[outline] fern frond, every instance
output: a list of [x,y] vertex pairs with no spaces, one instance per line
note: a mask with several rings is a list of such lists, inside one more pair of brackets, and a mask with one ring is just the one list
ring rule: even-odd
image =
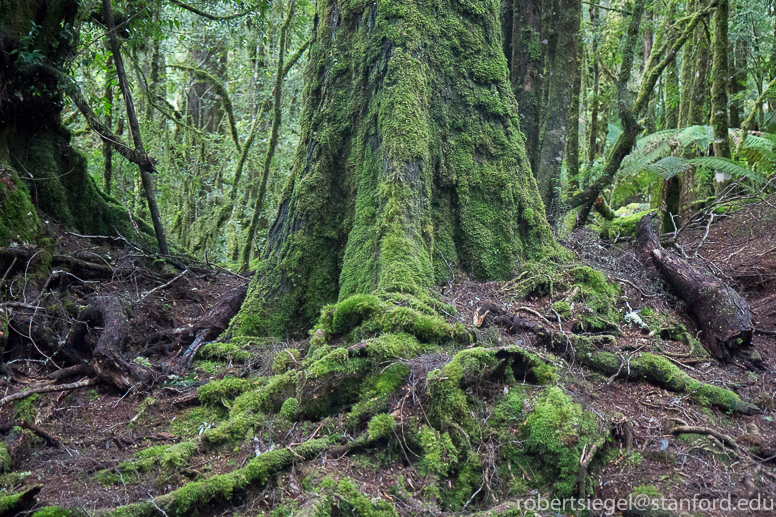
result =
[[759,182],[765,181],[763,175],[758,172],[748,169],[727,158],[715,157],[699,157],[688,161],[693,165],[697,165],[707,167],[717,172],[722,172],[734,177],[746,177]]
[[713,128],[710,126],[703,126],[698,125],[685,128],[677,133],[675,138],[680,147],[686,147],[693,145],[700,149],[706,149],[713,141]]
[[691,168],[690,161],[689,159],[673,156],[668,156],[654,163],[647,165],[644,169],[654,173],[667,180]]

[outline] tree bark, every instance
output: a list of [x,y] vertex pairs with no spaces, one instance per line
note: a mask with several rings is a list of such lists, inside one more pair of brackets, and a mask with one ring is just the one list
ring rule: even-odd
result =
[[599,108],[601,103],[599,98],[600,78],[600,68],[599,63],[598,48],[600,29],[596,26],[599,15],[599,10],[597,2],[591,3],[589,11],[590,22],[594,32],[593,37],[591,54],[593,62],[593,94],[591,102],[592,106],[591,113],[591,120],[588,138],[588,163],[592,163],[595,159],[597,152],[598,127],[599,123],[598,118]]
[[526,150],[532,171],[538,170],[540,149],[539,142],[541,124],[544,56],[546,46],[542,42],[542,0],[514,0],[510,52],[509,56],[511,86],[517,101],[520,126],[526,138]]
[[728,0],[719,0],[714,15],[714,38],[711,97],[712,110],[710,122],[713,128],[714,136],[713,148],[715,157],[731,158],[731,153],[728,135],[729,122],[728,117],[728,94],[727,90],[729,77],[728,56],[728,28],[729,6]]
[[704,347],[715,357],[721,360],[728,360],[736,350],[751,344],[754,329],[750,306],[736,291],[715,277],[704,273],[668,251],[661,248],[657,231],[650,216],[645,216],[637,225],[637,248],[643,259],[650,260],[665,280],[686,303],[692,316],[703,333]]
[[739,98],[739,94],[746,90],[748,71],[748,41],[742,38],[736,41],[734,45],[734,51],[735,63],[730,74],[730,85],[729,89],[731,96],[730,111],[729,118],[731,128],[740,128],[744,111],[743,100]]
[[474,279],[510,278],[517,262],[556,249],[528,164],[501,44],[498,9],[481,4],[444,0],[431,4],[419,1],[349,4],[330,0],[318,2],[311,56],[306,73],[305,106],[301,121],[302,132],[293,167],[246,301],[230,327],[236,335],[277,335],[306,330],[319,317],[321,306],[359,294],[399,294],[426,299],[433,284],[448,280],[451,268],[467,271]]
[[[558,221],[562,213],[560,176],[563,162],[575,81],[578,84],[578,48],[581,13],[581,0],[560,0],[554,20],[554,36],[547,45],[556,44],[555,48],[549,50],[547,66],[549,79],[547,104],[544,109],[546,114],[541,141],[541,151],[538,168],[534,173],[544,203],[548,220],[552,226]],[[546,17],[542,24],[548,22]]]

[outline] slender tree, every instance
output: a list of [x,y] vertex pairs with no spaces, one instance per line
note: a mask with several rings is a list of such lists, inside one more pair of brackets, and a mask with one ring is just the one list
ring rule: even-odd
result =
[[729,122],[728,117],[728,98],[727,89],[729,80],[728,63],[728,28],[729,6],[728,0],[718,0],[718,4],[714,14],[714,37],[711,98],[711,116],[710,123],[713,127],[714,135],[713,151],[716,157],[731,158],[731,153],[728,135]]
[[107,33],[115,65],[116,72],[126,107],[127,118],[135,147],[135,153],[145,158],[138,164],[141,178],[160,253],[164,255],[170,254],[154,193],[155,188],[152,175],[155,171],[154,162],[148,157],[144,148],[139,125],[125,71],[118,41],[110,0],[103,0],[103,12],[107,27]]

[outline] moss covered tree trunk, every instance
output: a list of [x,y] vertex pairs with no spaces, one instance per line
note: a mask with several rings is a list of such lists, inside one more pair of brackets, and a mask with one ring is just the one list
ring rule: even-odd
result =
[[428,300],[433,284],[449,279],[452,271],[464,271],[476,279],[508,278],[516,271],[518,262],[554,245],[526,156],[500,38],[499,5],[496,1],[395,1],[339,3],[331,0],[318,2],[310,60],[306,73],[305,100],[300,139],[291,173],[248,296],[231,329],[238,334],[275,334],[308,329],[323,305],[363,293],[401,293]]
[[581,14],[581,0],[560,0],[552,9],[556,17],[554,36],[547,45],[555,44],[555,48],[549,50],[547,66],[548,76],[548,97],[545,111],[540,154],[538,169],[534,171],[542,198],[545,204],[549,221],[554,224],[559,218],[562,212],[560,189],[561,170],[564,157],[565,143],[575,81],[578,82],[578,62],[577,55]]

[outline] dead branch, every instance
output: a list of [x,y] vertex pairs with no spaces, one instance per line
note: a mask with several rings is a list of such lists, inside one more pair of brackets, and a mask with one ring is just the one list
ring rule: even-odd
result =
[[89,386],[93,385],[98,382],[94,379],[83,379],[83,380],[68,384],[52,385],[44,386],[13,394],[0,399],[0,407],[1,407],[8,403],[26,398],[34,394],[46,393],[60,391],[67,391]]

